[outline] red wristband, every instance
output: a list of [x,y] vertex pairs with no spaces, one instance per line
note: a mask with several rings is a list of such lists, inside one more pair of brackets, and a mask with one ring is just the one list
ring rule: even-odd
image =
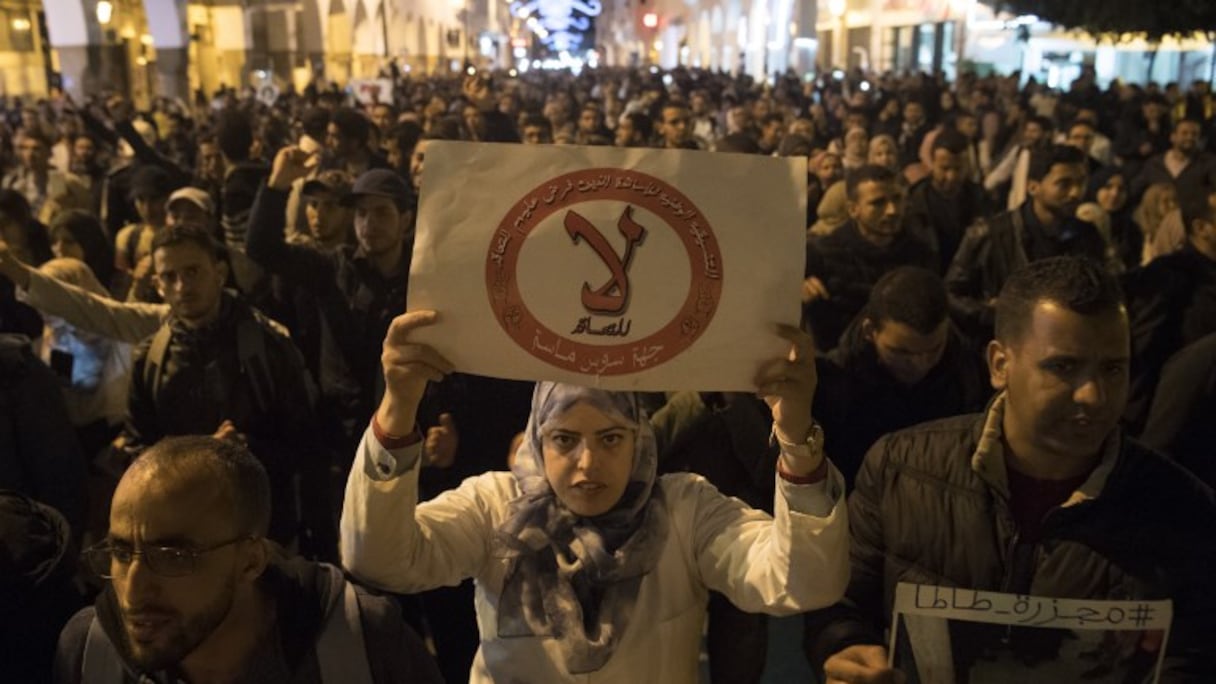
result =
[[393,450],[411,446],[421,441],[421,435],[417,427],[407,435],[403,436],[392,435],[383,430],[379,423],[376,415],[373,415],[371,423],[372,430],[375,437],[382,447],[388,450]]
[[827,459],[823,458],[820,465],[813,471],[806,475],[800,476],[789,473],[782,468],[780,458],[777,464],[777,472],[782,479],[796,485],[805,485],[814,484],[825,480],[829,472]]

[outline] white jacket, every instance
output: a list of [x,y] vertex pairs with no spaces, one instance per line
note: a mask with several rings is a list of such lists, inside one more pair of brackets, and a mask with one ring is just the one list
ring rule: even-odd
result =
[[30,284],[22,298],[27,304],[43,314],[58,317],[80,330],[121,342],[136,344],[155,333],[170,314],[170,305],[132,302],[121,302],[95,294],[72,284],[58,280],[35,269],[30,271]]
[[[340,546],[343,564],[354,576],[376,587],[408,594],[457,583],[470,576],[476,580],[475,604],[481,640],[469,682],[521,683],[558,682],[684,683],[697,681],[700,644],[710,588],[725,594],[743,611],[787,615],[829,606],[843,597],[849,575],[847,516],[841,476],[833,467],[827,483],[796,486],[778,478],[774,518],[723,495],[700,476],[682,473],[663,476],[658,480],[669,511],[670,532],[657,568],[643,579],[632,618],[612,658],[597,672],[581,675],[567,674],[554,641],[543,637],[497,638],[497,606],[508,563],[495,540],[495,531],[506,518],[508,503],[520,493],[513,475],[496,471],[467,479],[460,487],[417,506],[418,445],[386,452],[369,430],[364,436],[348,480],[342,516]],[[376,464],[414,463],[400,476],[379,477]]]

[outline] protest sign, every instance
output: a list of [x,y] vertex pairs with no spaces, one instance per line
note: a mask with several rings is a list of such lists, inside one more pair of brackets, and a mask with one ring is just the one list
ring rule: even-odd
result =
[[377,79],[352,79],[349,84],[349,89],[357,101],[363,106],[379,103],[393,104],[393,84],[392,80],[384,78]]
[[1160,674],[1172,617],[1171,601],[1121,601],[1064,599],[902,583],[897,586],[889,649],[892,666],[904,672],[910,682],[981,682],[985,684],[1021,684],[1027,681],[1058,682],[1090,682],[1118,684],[1129,681],[1156,682]]
[[418,333],[463,372],[522,380],[555,380],[611,389],[751,391],[759,365],[789,348],[776,334],[777,323],[797,325],[805,251],[805,161],[684,151],[558,146],[528,146],[430,141],[428,145],[407,308],[439,310],[441,322]]

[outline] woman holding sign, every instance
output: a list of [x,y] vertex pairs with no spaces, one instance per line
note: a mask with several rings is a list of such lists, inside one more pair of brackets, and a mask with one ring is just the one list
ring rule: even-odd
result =
[[427,382],[440,380],[454,368],[432,348],[411,341],[411,331],[436,321],[437,313],[417,311],[395,318],[383,347],[386,394],[360,446],[348,481],[341,525],[341,552],[345,567],[360,580],[387,590],[410,594],[474,577],[481,645],[469,679],[474,682],[549,682],[572,681],[692,682],[698,679],[698,659],[709,590],[721,592],[744,611],[792,614],[830,605],[842,597],[848,578],[848,535],[841,476],[822,455],[822,435],[809,416],[816,383],[811,340],[795,329],[780,331],[792,344],[790,356],[765,363],[756,384],[773,411],[775,440],[781,445],[774,518],[722,495],[699,476],[678,473],[657,478],[655,437],[635,395],[545,382],[537,384],[527,429],[511,473],[486,473],[422,505],[416,502],[421,442],[414,419]]

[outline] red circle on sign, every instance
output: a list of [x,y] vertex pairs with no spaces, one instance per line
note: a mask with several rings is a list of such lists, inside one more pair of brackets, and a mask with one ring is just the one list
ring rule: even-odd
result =
[[[533,356],[563,370],[592,375],[624,375],[652,368],[668,361],[682,353],[705,331],[717,310],[722,288],[722,259],[718,243],[707,220],[693,202],[668,183],[647,174],[625,169],[599,168],[578,171],[558,176],[534,188],[510,208],[491,238],[486,263],[486,284],[492,310],[500,325],[516,344]],[[689,257],[691,280],[687,294],[677,314],[659,330],[642,339],[614,345],[592,345],[555,332],[533,315],[521,296],[516,273],[521,246],[535,227],[553,214],[584,202],[605,200],[638,206],[661,218],[675,232]]]

